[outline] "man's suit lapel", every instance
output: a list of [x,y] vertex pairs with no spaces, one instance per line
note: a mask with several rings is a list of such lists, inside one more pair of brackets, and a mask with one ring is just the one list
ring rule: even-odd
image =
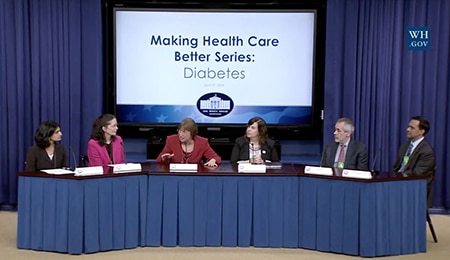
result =
[[406,153],[407,149],[409,145],[409,142],[404,142],[401,147],[400,152],[400,153],[402,157],[403,159],[403,157]]
[[335,141],[331,147],[330,155],[332,156],[328,156],[328,161],[329,159],[328,165],[331,165],[331,167],[334,167],[335,160],[337,152],[337,151],[339,144],[336,142]]
[[348,167],[349,165],[349,161],[351,157],[353,149],[353,139],[350,139],[350,141],[347,147],[346,148],[347,150],[346,151],[344,167]]
[[[411,154],[410,157],[406,166],[413,165],[414,165],[418,158],[419,151],[421,150],[424,144],[425,140],[422,140],[415,148]],[[406,149],[405,152],[406,154]]]

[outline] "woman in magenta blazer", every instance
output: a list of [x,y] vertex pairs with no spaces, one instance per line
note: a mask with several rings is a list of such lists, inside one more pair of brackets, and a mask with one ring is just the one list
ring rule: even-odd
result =
[[116,135],[118,128],[116,119],[114,115],[108,114],[104,114],[96,119],[93,124],[91,138],[88,143],[88,147],[87,152],[89,162],[89,166],[103,166],[111,164],[120,164],[126,162],[123,141],[121,137]]
[[182,121],[178,127],[178,134],[174,134],[167,137],[165,146],[157,158],[157,162],[182,163],[191,163],[195,164],[200,163],[204,158],[205,160],[204,165],[214,167],[221,163],[221,158],[210,146],[207,138],[201,137],[197,135],[198,131],[197,125],[195,123],[191,118],[187,118]]

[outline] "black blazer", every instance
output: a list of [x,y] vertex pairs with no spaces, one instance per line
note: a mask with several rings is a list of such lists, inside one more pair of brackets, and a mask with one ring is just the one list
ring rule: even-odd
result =
[[[235,141],[230,160],[231,164],[241,160],[249,160],[249,144],[244,137],[238,137]],[[271,139],[267,139],[265,144],[261,145],[261,156],[264,161],[270,160],[272,162],[278,162],[279,158],[278,153],[275,147],[275,141]]]
[[[428,175],[427,184],[427,203],[428,207],[432,207],[433,198],[432,185],[436,168],[435,163],[435,157],[433,149],[429,143],[424,139],[416,146],[416,147],[410,156],[407,165],[406,163],[404,174],[409,175]],[[400,170],[403,158],[406,153],[407,149],[409,145],[410,141],[405,141],[400,147],[398,152],[396,161],[392,169],[394,172],[398,172]]]
[[37,146],[33,146],[28,149],[26,163],[25,168],[25,172],[34,172],[39,171],[43,169],[49,169],[67,167],[67,156],[66,151],[63,145],[59,144],[55,144],[55,147],[53,159],[50,159],[45,150]]
[[[344,169],[363,170],[368,170],[368,154],[366,146],[362,143],[351,138],[347,148],[344,164]],[[321,161],[321,166],[326,167],[334,167],[335,159],[337,151],[339,144],[338,142],[332,142],[325,145]]]

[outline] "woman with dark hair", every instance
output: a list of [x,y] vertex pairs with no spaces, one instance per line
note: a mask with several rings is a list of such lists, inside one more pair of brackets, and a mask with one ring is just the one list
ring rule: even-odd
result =
[[27,155],[25,169],[26,172],[34,172],[39,171],[43,169],[50,169],[66,167],[67,165],[67,156],[66,151],[63,145],[56,143],[62,140],[62,134],[61,129],[59,124],[53,121],[45,121],[38,127],[35,133],[35,137],[34,137],[36,145],[29,148]]
[[246,129],[245,135],[236,139],[235,144],[233,148],[230,160],[231,163],[235,163],[239,161],[248,161],[246,162],[261,164],[265,162],[278,162],[279,160],[278,153],[275,147],[275,141],[269,138],[268,137],[268,131],[265,120],[259,117],[253,117],[248,121]]
[[89,166],[105,166],[111,164],[118,164],[125,163],[125,155],[123,141],[121,137],[116,134],[118,129],[116,117],[110,114],[103,114],[94,121],[90,140],[88,142],[87,154],[89,162]]
[[204,158],[206,161],[204,165],[214,167],[221,163],[221,157],[213,150],[209,144],[208,139],[197,135],[198,129],[196,124],[192,118],[186,118],[178,125],[178,134],[167,136],[165,146],[157,158],[157,162],[186,163],[192,163],[196,164],[201,162]]

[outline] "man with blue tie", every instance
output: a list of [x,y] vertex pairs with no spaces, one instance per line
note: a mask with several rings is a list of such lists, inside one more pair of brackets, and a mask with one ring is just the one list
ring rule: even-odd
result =
[[341,118],[336,121],[334,135],[335,140],[324,147],[323,155],[321,161],[321,166],[338,168],[343,169],[368,170],[368,154],[366,146],[362,143],[351,138],[351,136],[354,131],[354,123],[348,118]]
[[397,159],[393,167],[393,171],[401,173],[406,176],[409,175],[428,175],[427,189],[428,207],[432,207],[432,186],[435,170],[435,158],[433,149],[429,143],[425,139],[425,135],[428,133],[430,126],[429,122],[424,118],[420,116],[411,117],[407,130],[407,136],[409,140],[403,143],[400,147],[398,152]]

